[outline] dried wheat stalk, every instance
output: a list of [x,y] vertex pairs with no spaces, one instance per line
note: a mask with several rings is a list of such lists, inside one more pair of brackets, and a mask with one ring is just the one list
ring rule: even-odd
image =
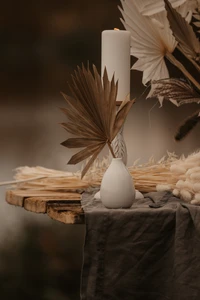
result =
[[[167,158],[163,157],[160,161],[156,162],[151,158],[148,163],[139,166],[137,160],[133,166],[129,167],[129,170],[132,176],[135,187],[140,191],[147,192],[161,190],[171,190],[173,194],[190,203],[200,205],[200,152],[196,152],[186,157],[183,156],[178,159],[174,154],[169,153]],[[97,158],[86,175],[84,180],[81,180],[81,170],[75,173],[59,171],[38,167],[31,168],[29,167],[23,167],[16,169],[15,181],[10,182],[18,187],[16,188],[55,191],[69,191],[86,190],[89,188],[96,186],[100,186],[102,178],[109,165],[109,157],[99,160]]]

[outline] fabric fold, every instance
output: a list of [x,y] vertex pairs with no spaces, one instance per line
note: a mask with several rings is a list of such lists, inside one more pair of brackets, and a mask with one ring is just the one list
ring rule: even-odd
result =
[[[167,299],[174,300],[200,300],[200,241],[199,237],[200,231],[200,208],[195,206],[185,204],[168,192],[159,192],[146,194],[144,199],[139,200],[129,209],[108,209],[103,206],[99,200],[93,200],[93,194],[83,194],[82,204],[85,214],[86,232],[84,250],[84,258],[82,272],[81,295],[81,300],[122,300],[158,300],[163,300]],[[153,204],[162,204],[157,207],[149,207]]]

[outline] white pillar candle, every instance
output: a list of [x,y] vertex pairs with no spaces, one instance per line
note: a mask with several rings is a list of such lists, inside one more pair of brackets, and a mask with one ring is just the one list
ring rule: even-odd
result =
[[106,66],[109,80],[113,79],[112,78],[113,74],[115,74],[115,81],[118,80],[118,90],[117,101],[123,101],[130,92],[130,32],[123,30],[106,30],[102,32],[102,48],[101,55],[102,53],[101,60],[101,74],[103,75],[104,70]]

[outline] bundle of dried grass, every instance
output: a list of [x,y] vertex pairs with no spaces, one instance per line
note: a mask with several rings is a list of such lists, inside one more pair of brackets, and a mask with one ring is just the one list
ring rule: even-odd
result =
[[46,191],[60,191],[64,192],[69,191],[71,192],[76,191],[86,190],[89,186],[88,182],[80,179],[80,173],[76,173],[60,171],[46,168],[38,166],[36,167],[30,167],[26,166],[24,167],[20,167],[16,169],[16,173],[14,177],[15,181],[2,182],[0,185],[11,185],[15,186],[19,189],[29,190]]
[[174,157],[170,154],[168,158],[167,159],[163,158],[158,162],[153,161],[155,160],[150,160],[147,164],[140,166],[134,166],[129,168],[131,174],[135,183],[135,188],[142,192],[149,192],[158,191],[164,188],[164,190],[171,190],[173,189],[175,185],[177,180],[175,176],[172,176],[171,172],[170,171],[170,166],[171,162]]
[[[168,153],[166,158],[166,156],[162,158],[157,162],[151,157],[146,164],[140,165],[138,163],[138,159],[131,167],[130,165],[129,170],[132,176],[136,189],[142,192],[148,192],[168,190],[172,191],[175,196],[179,197],[183,200],[190,203],[200,205],[200,152],[193,153],[187,157],[182,155],[179,159],[174,153]],[[101,161],[96,161],[96,162],[87,174],[86,179],[91,185],[95,185],[100,186],[103,175],[107,168],[109,164],[109,158],[105,158]]]
[[[156,191],[158,186],[164,185],[165,190],[167,188],[166,184],[167,182],[168,188],[172,190],[175,186],[177,179],[172,174],[170,170],[171,163],[178,158],[172,153],[168,153],[168,156],[163,158],[157,162],[151,157],[146,164],[140,165],[138,163],[139,159],[134,162],[133,166],[128,167],[130,173],[133,179],[134,185],[138,191],[145,192]],[[85,178],[88,182],[92,185],[100,186],[102,178],[105,172],[109,165],[109,157],[102,159],[102,161],[96,160],[94,164],[90,169],[88,173]]]
[[[21,167],[16,169],[15,181],[7,182],[10,184],[16,184],[18,188],[23,189],[57,191],[70,191],[80,189],[86,190],[88,188],[101,185],[102,178],[110,163],[109,156],[101,160],[97,158],[84,178],[84,180],[81,179],[81,170],[75,173],[59,171],[40,167]],[[145,165],[138,165],[138,159],[129,169],[133,179],[135,187],[142,192],[156,191],[157,185],[164,185],[166,190],[166,181],[171,189],[175,188],[175,184],[180,179],[172,175],[170,168],[172,161],[177,161],[177,159],[174,155],[169,153],[167,158],[163,157],[158,163],[151,159]],[[87,160],[85,164],[89,163]]]
[[[169,153],[156,163],[152,157],[147,164],[139,165],[137,160],[129,169],[133,179],[136,189],[142,192],[147,192],[163,190],[171,190],[175,196],[179,197],[183,200],[200,206],[200,151],[187,156],[189,157],[182,156],[179,158],[173,153]],[[84,180],[81,179],[81,170],[75,173],[58,171],[41,167],[21,167],[16,170],[15,181],[0,183],[0,185],[5,184],[12,184],[21,189],[28,190],[32,190],[59,191],[63,192],[70,191],[84,191],[95,186],[100,186],[102,178],[109,165],[109,157],[106,157],[101,160],[97,158],[87,174]]]

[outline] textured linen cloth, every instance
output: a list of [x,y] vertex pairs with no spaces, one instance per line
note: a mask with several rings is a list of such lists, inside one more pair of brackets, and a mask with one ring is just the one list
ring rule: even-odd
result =
[[144,199],[139,200],[129,209],[106,209],[99,200],[93,200],[93,194],[83,194],[82,206],[85,212],[86,232],[84,250],[84,259],[82,272],[81,295],[81,300],[163,300],[167,299],[174,300],[200,300],[200,207],[183,203],[177,198],[173,197],[170,192],[147,193]]

